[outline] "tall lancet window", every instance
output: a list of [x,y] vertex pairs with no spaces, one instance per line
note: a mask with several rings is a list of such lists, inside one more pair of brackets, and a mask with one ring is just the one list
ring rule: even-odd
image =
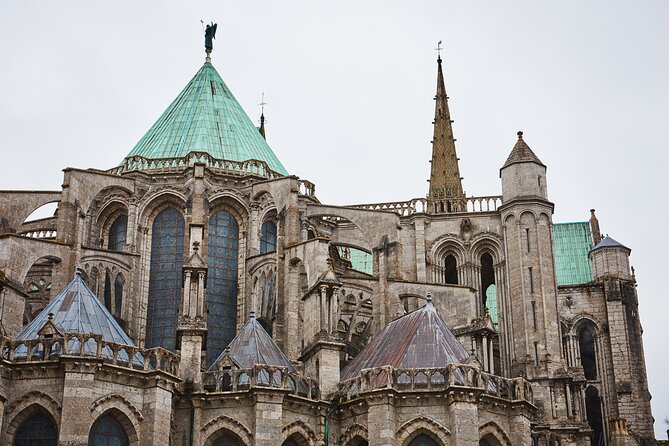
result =
[[261,230],[260,253],[263,254],[276,251],[277,228],[275,223],[271,221],[265,221],[262,225]]
[[207,260],[208,271],[206,292],[207,318],[207,364],[211,364],[235,336],[236,327],[238,255],[239,235],[238,223],[232,214],[226,211],[219,211],[210,217],[208,229]]
[[108,242],[108,249],[114,251],[123,251],[126,241],[127,225],[128,219],[127,215],[121,215],[113,222],[111,226],[109,231]]
[[175,349],[177,322],[180,302],[182,295],[181,277],[184,258],[184,219],[180,212],[173,208],[167,208],[159,213],[152,225],[151,259],[147,316],[146,343],[147,348],[160,346],[171,350]]

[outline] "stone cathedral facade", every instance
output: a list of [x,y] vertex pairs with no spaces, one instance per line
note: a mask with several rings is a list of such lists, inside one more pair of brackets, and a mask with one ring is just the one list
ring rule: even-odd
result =
[[[288,173],[265,140],[264,117],[256,128],[211,63],[208,50],[206,63],[119,165],[106,170],[66,168],[61,188],[50,191],[0,191],[0,288],[1,292],[0,441],[3,445],[411,445],[470,446],[515,445],[655,445],[634,273],[629,264],[630,249],[601,233],[593,210],[588,222],[554,224],[545,166],[520,133],[500,171],[501,195],[467,197],[463,192],[440,58],[438,64],[430,186],[425,199],[335,207],[319,202],[313,183]],[[35,209],[56,202],[55,215],[37,220],[28,218]]]

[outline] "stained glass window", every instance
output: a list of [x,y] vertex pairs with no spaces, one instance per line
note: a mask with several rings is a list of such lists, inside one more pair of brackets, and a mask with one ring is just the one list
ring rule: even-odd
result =
[[123,297],[123,293],[124,281],[120,273],[116,275],[114,286],[114,315],[120,318],[121,313]]
[[114,251],[123,251],[126,241],[127,223],[128,219],[127,215],[121,215],[113,222],[111,226],[109,231],[108,244],[108,249]]
[[208,335],[207,342],[207,364],[211,364],[230,342],[234,339],[236,328],[238,256],[239,233],[238,222],[228,211],[219,211],[210,217],[208,229],[207,261],[208,267],[206,295],[206,302],[208,311],[207,320]]
[[13,445],[16,446],[56,446],[58,437],[55,425],[47,415],[40,411],[22,423],[16,433]]
[[184,242],[184,220],[181,214],[175,208],[167,208],[158,214],[152,225],[151,259],[147,316],[146,343],[147,348],[160,346],[171,350],[175,349],[177,323],[179,307],[182,295],[181,278],[183,262]]
[[277,231],[276,224],[271,221],[265,221],[262,225],[261,230],[260,253],[263,254],[276,251],[276,243]]
[[112,415],[105,415],[97,420],[93,425],[90,432],[88,440],[88,446],[128,446],[129,442],[127,434],[118,421]]
[[487,307],[491,320],[497,326],[499,318],[497,300],[496,285],[492,283],[487,289],[485,293],[486,297],[485,307]]

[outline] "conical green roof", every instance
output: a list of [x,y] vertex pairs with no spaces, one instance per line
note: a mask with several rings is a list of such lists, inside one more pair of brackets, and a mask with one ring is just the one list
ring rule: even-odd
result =
[[160,117],[129,153],[127,157],[138,156],[149,159],[181,158],[192,152],[205,152],[217,160],[237,161],[256,160],[263,161],[275,172],[282,175],[288,175],[285,169],[233,95],[211,63],[207,61]]

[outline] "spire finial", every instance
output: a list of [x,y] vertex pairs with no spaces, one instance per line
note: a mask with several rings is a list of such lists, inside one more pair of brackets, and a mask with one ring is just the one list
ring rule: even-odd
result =
[[517,133],[518,139],[523,139],[523,131],[518,131]]
[[437,58],[438,63],[441,63],[441,52],[442,48],[441,46],[442,42],[441,39],[438,43],[437,48],[434,49],[438,52],[438,60]]
[[255,319],[255,314],[256,314],[254,310],[251,310],[249,314],[250,318],[251,319]]
[[217,24],[212,22],[206,25],[205,30],[205,46],[206,58],[205,62],[208,63],[211,61],[210,55],[213,50],[213,41],[215,38],[217,28]]
[[432,296],[431,292],[428,292],[426,296],[426,299],[428,303],[431,303],[433,299]]
[[265,127],[264,106],[265,105],[267,104],[264,99],[264,90],[261,94],[261,101],[258,105],[262,106],[261,107],[260,126],[258,129],[260,134],[262,135],[263,139],[266,139],[265,131]]

